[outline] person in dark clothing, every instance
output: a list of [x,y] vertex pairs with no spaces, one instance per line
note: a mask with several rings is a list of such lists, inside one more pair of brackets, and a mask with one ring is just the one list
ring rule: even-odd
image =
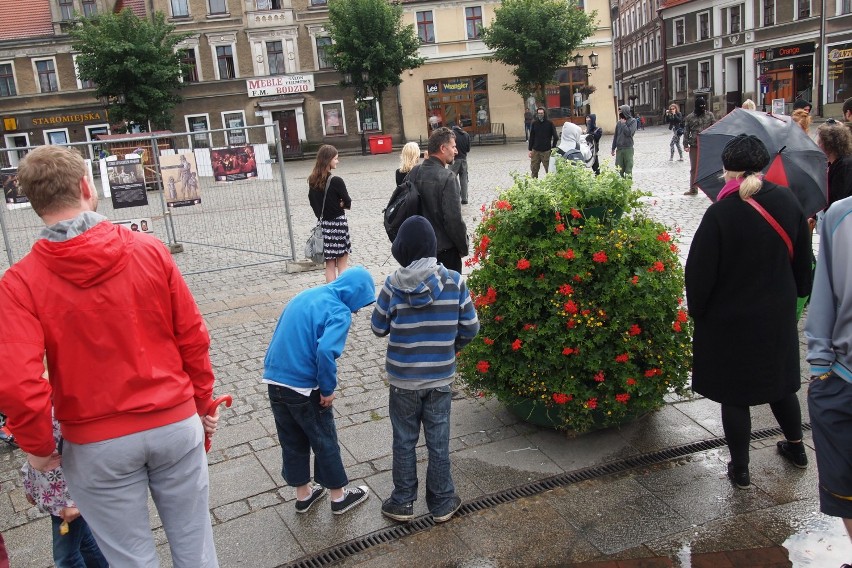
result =
[[325,277],[327,283],[332,281],[347,268],[351,245],[348,225],[345,210],[350,209],[352,202],[342,178],[331,175],[331,171],[337,167],[339,161],[337,149],[330,145],[322,145],[318,151],[313,172],[308,176],[309,194],[309,202],[317,218],[321,219],[323,238],[323,249],[325,260]]
[[468,172],[467,155],[471,149],[470,140],[470,135],[457,125],[453,125],[452,130],[455,136],[457,153],[453,161],[449,166],[449,169],[458,176],[460,192],[461,204],[468,204]]
[[715,123],[715,115],[707,109],[707,102],[704,97],[698,96],[695,100],[694,111],[684,119],[683,148],[688,152],[690,161],[690,187],[683,195],[697,195],[697,187],[695,186],[698,161],[698,134]]
[[[750,487],[749,450],[751,426],[750,407],[768,403],[786,439],[777,443],[779,453],[797,467],[806,467],[808,462],[802,441],[801,411],[796,393],[800,389],[799,338],[796,315],[796,298],[809,294],[811,287],[811,241],[804,213],[791,190],[761,180],[759,173],[770,161],[769,153],[758,137],[743,134],[734,138],[725,146],[722,155],[726,183],[714,204],[708,208],[694,236],[686,263],[686,293],[689,313],[694,319],[692,388],[695,392],[721,404],[722,423],[730,453],[727,475],[736,487],[744,489]],[[750,204],[752,200],[768,212],[786,234],[789,242]]]
[[429,220],[435,232],[437,241],[437,260],[447,268],[462,273],[462,258],[468,255],[468,242],[465,222],[462,217],[459,189],[455,174],[446,167],[453,162],[457,150],[454,135],[451,129],[442,126],[431,133],[428,143],[428,157],[419,167],[414,180],[421,197],[421,215]]
[[536,111],[536,118],[530,130],[528,142],[528,155],[531,160],[531,169],[532,177],[537,178],[542,164],[546,173],[548,172],[551,149],[557,145],[559,140],[559,135],[553,123],[545,117],[545,110],[539,106]]
[[672,138],[670,142],[670,161],[673,161],[674,157],[675,149],[677,149],[679,156],[679,161],[683,161],[683,149],[681,145],[680,139],[684,132],[683,123],[683,117],[676,103],[672,103],[666,112],[665,119],[668,124],[668,128],[672,131]]
[[634,163],[634,136],[637,130],[637,119],[632,116],[629,105],[623,105],[619,107],[619,119],[616,125],[615,132],[613,138],[611,154],[615,157],[615,166],[619,171],[622,177],[632,176],[632,171]]
[[852,132],[842,124],[836,121],[832,123],[825,123],[818,128],[817,143],[826,155],[828,162],[828,205],[852,195]]
[[811,113],[812,106],[810,102],[806,100],[800,98],[794,101],[793,107],[793,111],[800,109],[804,110],[808,113]]
[[588,114],[585,119],[587,128],[586,131],[586,141],[593,150],[594,155],[591,165],[591,167],[597,176],[600,172],[599,161],[599,145],[603,132],[602,128],[598,127],[596,123],[596,114]]

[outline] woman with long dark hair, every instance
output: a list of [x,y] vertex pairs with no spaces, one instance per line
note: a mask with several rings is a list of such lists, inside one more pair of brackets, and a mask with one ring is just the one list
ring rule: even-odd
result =
[[336,168],[339,162],[337,149],[330,145],[322,145],[318,151],[314,168],[308,177],[309,201],[317,218],[321,219],[323,238],[323,249],[325,260],[325,277],[327,283],[332,281],[348,267],[348,260],[351,249],[349,230],[344,210],[351,209],[351,200],[344,182],[340,177],[332,176],[331,171]]
[[665,119],[668,124],[668,128],[672,131],[672,137],[670,143],[670,161],[673,161],[675,150],[679,152],[679,161],[683,161],[683,149],[681,145],[680,139],[683,133],[683,117],[680,111],[678,103],[672,103],[667,110],[665,115]]

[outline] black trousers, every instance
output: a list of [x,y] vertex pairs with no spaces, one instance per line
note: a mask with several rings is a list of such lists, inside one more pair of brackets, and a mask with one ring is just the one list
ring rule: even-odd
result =
[[[751,427],[750,407],[729,405],[723,404],[721,408],[722,424],[729,449],[732,463],[737,466],[747,466],[749,462],[749,450]],[[801,423],[801,410],[797,394],[793,393],[780,400],[769,404],[773,414],[787,440],[801,440],[803,435]]]
[[452,247],[452,248],[437,252],[437,261],[442,264],[447,268],[462,273],[462,260],[458,250],[456,247]]

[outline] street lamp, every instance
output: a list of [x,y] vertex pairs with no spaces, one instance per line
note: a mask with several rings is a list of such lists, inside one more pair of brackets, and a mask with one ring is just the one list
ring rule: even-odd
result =
[[[352,74],[349,72],[344,73],[344,83],[354,86],[356,105],[357,111],[362,111],[361,105],[363,96],[364,86],[369,80],[369,72],[365,70],[361,72],[361,81],[357,84],[353,84],[352,78]],[[362,121],[360,131],[360,136],[362,155],[367,155],[367,143],[365,135],[365,123]]]
[[[592,52],[589,56],[590,66],[591,70],[596,70],[598,67],[598,55],[596,52]],[[578,53],[573,58],[575,66],[579,68],[583,66],[583,55]],[[587,77],[591,77],[591,71],[587,69]]]
[[[107,110],[107,115],[109,112],[109,108],[114,105],[122,105],[126,103],[126,96],[124,93],[120,93],[116,95],[102,95],[97,97],[102,106]],[[129,130],[128,129],[126,117],[123,122],[125,131]]]

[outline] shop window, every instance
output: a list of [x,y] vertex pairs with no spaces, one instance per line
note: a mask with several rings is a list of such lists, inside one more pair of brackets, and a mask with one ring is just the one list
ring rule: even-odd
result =
[[683,45],[685,42],[685,22],[684,18],[679,18],[674,20],[674,46]]
[[763,27],[775,25],[775,0],[763,0]]
[[432,11],[421,11],[416,13],[417,28],[418,36],[422,44],[423,43],[435,43],[433,15]]
[[852,48],[852,43],[828,46],[829,57],[827,61],[827,80],[826,89],[827,93],[826,102],[831,103],[839,103],[844,102],[847,98],[852,97],[852,57],[841,58],[844,53],[849,53]]
[[97,142],[97,137],[99,135],[105,135],[109,134],[109,125],[105,124],[95,125],[85,127],[87,141],[96,141],[94,144],[89,145],[89,150],[90,158],[94,160],[100,158],[100,153],[104,147],[103,142]]
[[56,73],[55,62],[53,59],[47,59],[43,60],[38,60],[34,61],[38,79],[39,88],[39,92],[43,93],[50,92],[54,92],[59,90],[58,78]]
[[703,12],[698,15],[698,40],[706,40],[710,38],[710,16],[709,12]]
[[17,95],[12,63],[10,62],[0,63],[0,97],[16,96]]
[[479,39],[481,29],[483,24],[482,13],[482,7],[469,7],[465,9],[467,36],[468,39]]
[[710,84],[710,61],[703,61],[699,63],[699,77],[698,86],[700,89],[709,88]]
[[82,0],[82,4],[83,14],[86,18],[95,16],[97,13],[97,5],[96,0]]
[[281,41],[266,42],[267,58],[270,75],[284,74],[286,72],[282,40]]
[[66,144],[69,142],[69,138],[68,129],[58,129],[54,130],[45,130],[44,132],[45,144],[51,145],[62,144]]
[[188,17],[189,15],[188,0],[171,0],[171,9],[173,17]]
[[729,25],[728,34],[736,34],[742,32],[741,19],[741,14],[742,10],[741,6],[732,6],[728,8],[728,27]]
[[379,104],[377,100],[373,97],[368,97],[360,100],[364,108],[356,109],[356,116],[358,123],[358,128],[359,132],[363,131],[367,132],[372,131],[381,131],[381,126]]
[[209,116],[206,114],[198,115],[186,115],[185,118],[187,132],[192,133],[189,140],[192,148],[209,148],[212,146],[210,136]]
[[797,8],[798,19],[805,19],[811,16],[811,0],[797,0],[798,7]]
[[282,4],[281,0],[256,0],[256,6],[257,10],[282,10]]
[[218,78],[221,79],[230,79],[236,77],[233,53],[233,47],[230,45],[221,45],[216,47],[216,51]]
[[424,84],[427,124],[430,131],[438,127],[456,125],[469,132],[490,131],[490,114],[487,76],[479,75],[425,80]]
[[324,136],[342,136],[346,134],[344,109],[343,108],[343,101],[339,101],[320,102],[321,107],[323,130]]
[[180,50],[179,52],[182,68],[182,78],[183,82],[190,83],[198,82],[199,80],[196,49],[194,48]]
[[329,37],[316,37],[317,63],[318,69],[332,69],[333,65],[329,56],[329,48],[332,44],[332,39]]
[[687,90],[687,67],[684,65],[673,68],[674,81],[675,87],[675,91],[678,93],[685,93]]
[[61,20],[72,20],[74,16],[74,11],[73,0],[58,0],[60,15]]
[[209,0],[209,15],[223,15],[228,13],[227,0]]
[[225,133],[225,137],[226,145],[231,146],[241,146],[247,144],[247,133],[245,129],[245,117],[243,111],[222,112],[223,128],[228,129]]

